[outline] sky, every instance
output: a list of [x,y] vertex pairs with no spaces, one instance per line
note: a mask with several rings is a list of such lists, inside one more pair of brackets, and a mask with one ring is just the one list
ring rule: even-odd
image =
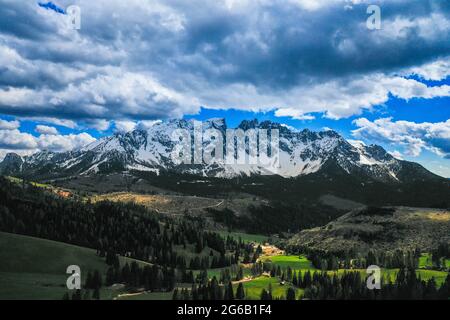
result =
[[[52,2],[31,0],[0,0],[0,159],[9,152],[26,155],[43,150],[61,152],[77,148],[109,134],[151,126],[155,121],[175,118],[202,119],[224,117],[230,127],[237,126],[241,120],[254,118],[284,123],[297,129],[335,130],[348,139],[382,146],[397,158],[418,162],[439,175],[450,178],[450,0],[321,0],[189,0],[56,0]],[[373,15],[367,11],[370,4],[380,7],[381,29],[368,28],[367,21]],[[81,28],[76,31],[69,22],[74,20],[68,8],[74,5],[80,8]]]

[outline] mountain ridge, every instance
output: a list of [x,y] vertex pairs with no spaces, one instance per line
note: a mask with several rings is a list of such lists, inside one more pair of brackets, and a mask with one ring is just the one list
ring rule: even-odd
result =
[[[146,130],[138,129],[124,133],[118,133],[105,137],[78,149],[61,153],[42,151],[30,156],[22,157],[16,154],[8,154],[0,164],[0,174],[20,174],[30,176],[63,176],[132,171],[144,171],[157,173],[170,171],[187,174],[225,178],[234,178],[240,176],[265,175],[277,175],[287,178],[304,176],[321,171],[331,163],[335,164],[350,175],[362,175],[386,183],[394,183],[420,179],[424,180],[441,178],[416,163],[396,159],[380,146],[350,143],[335,131],[329,130],[316,132],[308,129],[293,130],[279,122],[253,120],[243,120],[236,128],[244,130],[254,129],[279,130],[279,166],[276,172],[269,171],[264,167],[257,164],[226,164],[220,163],[189,165],[177,165],[171,158],[171,153],[177,144],[171,138],[171,134],[178,129],[194,130],[193,120],[172,120],[156,123]],[[216,129],[224,134],[228,128],[225,119],[215,118],[202,122],[202,133],[209,129]],[[203,139],[203,149],[213,143],[211,139]]]

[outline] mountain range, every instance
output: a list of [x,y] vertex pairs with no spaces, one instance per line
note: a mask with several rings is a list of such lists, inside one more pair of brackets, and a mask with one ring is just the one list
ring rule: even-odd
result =
[[[367,146],[362,143],[349,142],[336,132],[331,130],[316,132],[306,129],[298,131],[281,124],[269,121],[260,122],[256,120],[244,121],[237,127],[243,130],[256,129],[279,130],[280,138],[279,168],[274,174],[258,164],[230,164],[178,165],[170,158],[176,144],[172,139],[172,133],[178,129],[193,130],[193,122],[186,120],[172,120],[165,122],[158,122],[146,130],[136,130],[125,133],[118,133],[98,140],[79,149],[61,153],[42,151],[30,156],[22,157],[16,154],[8,154],[0,165],[0,174],[20,174],[39,177],[55,177],[131,171],[149,171],[158,173],[170,171],[211,177],[232,178],[239,176],[266,175],[277,174],[286,178],[302,176],[318,172],[331,164],[335,165],[351,175],[363,175],[379,181],[388,182],[403,182],[413,180],[439,179],[439,177],[428,171],[419,164],[396,159],[381,147],[376,145]],[[225,133],[227,126],[225,119],[213,119],[202,122],[203,131],[213,128]],[[204,141],[203,146],[208,145],[211,141]]]

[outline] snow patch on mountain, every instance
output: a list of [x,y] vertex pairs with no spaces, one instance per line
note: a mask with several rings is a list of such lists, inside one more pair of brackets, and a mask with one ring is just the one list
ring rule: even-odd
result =
[[[244,121],[237,127],[243,130],[254,129],[278,130],[280,135],[279,167],[275,171],[259,164],[230,164],[218,163],[198,165],[177,165],[172,161],[171,154],[177,142],[172,141],[172,133],[177,129],[194,130],[194,122],[187,120],[172,120],[163,122],[157,122],[143,129],[138,129],[125,133],[118,133],[98,140],[79,149],[64,153],[42,152],[23,158],[23,170],[37,170],[44,167],[59,173],[76,174],[91,174],[108,171],[128,171],[133,170],[154,172],[159,174],[161,170],[228,178],[245,175],[272,175],[276,174],[285,177],[294,177],[311,174],[320,171],[326,163],[333,162],[348,173],[361,172],[377,180],[389,181],[398,180],[397,174],[401,168],[403,162],[395,158],[379,146],[374,145],[368,146],[359,141],[346,140],[336,132],[332,130],[316,132],[305,129],[300,131],[278,123],[269,121],[260,122],[256,120]],[[225,135],[227,128],[226,119],[216,118],[202,122],[202,132],[212,128],[217,129]],[[205,138],[202,143],[204,148],[213,142]],[[9,167],[16,168],[10,163]],[[17,159],[12,156],[8,159]]]

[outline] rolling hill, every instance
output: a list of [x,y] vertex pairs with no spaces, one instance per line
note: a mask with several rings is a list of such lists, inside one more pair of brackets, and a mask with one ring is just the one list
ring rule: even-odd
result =
[[[108,268],[104,258],[97,256],[95,250],[43,239],[1,232],[0,233],[0,300],[60,300],[67,291],[66,286],[67,275],[66,270],[69,265],[78,265],[81,269],[82,284],[86,273],[98,270],[104,276]],[[103,299],[111,299],[119,293],[109,288],[102,288],[101,295]],[[134,261],[132,259],[120,257],[121,263]]]
[[356,209],[322,227],[302,231],[287,242],[291,250],[306,249],[324,251],[336,254],[351,252],[365,254],[371,250],[392,251],[399,249],[414,250],[419,247],[423,252],[428,252],[437,248],[440,242],[450,243],[450,212],[446,210],[410,208],[408,207],[377,209],[373,208],[365,209]]

